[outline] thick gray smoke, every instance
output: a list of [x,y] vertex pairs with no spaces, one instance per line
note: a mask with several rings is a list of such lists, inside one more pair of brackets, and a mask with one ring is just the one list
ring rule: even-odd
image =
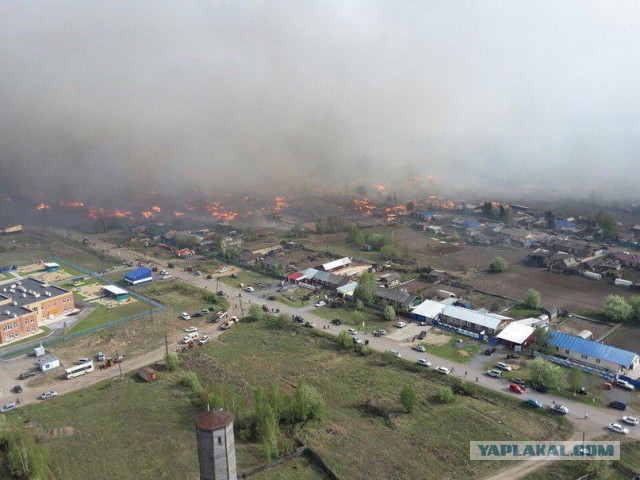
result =
[[441,190],[520,194],[559,191],[586,194],[593,189],[608,195],[639,196],[640,108],[640,7],[636,1],[598,2],[563,0],[516,2],[383,1],[379,2],[265,1],[12,1],[0,2],[0,190],[14,193],[40,191],[70,197],[122,195],[133,189],[180,190],[194,188],[301,190],[311,185],[335,187],[364,179],[397,181],[408,175],[434,175]]

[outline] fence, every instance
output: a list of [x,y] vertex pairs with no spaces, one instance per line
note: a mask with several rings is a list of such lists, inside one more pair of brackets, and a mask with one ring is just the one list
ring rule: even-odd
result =
[[453,326],[434,320],[433,325],[443,329],[447,330],[473,338],[482,341],[486,341],[490,338],[488,336],[472,332]]
[[[131,295],[137,299],[151,305],[155,308],[126,317],[102,324],[95,327],[72,333],[59,335],[45,339],[35,339],[24,344],[19,348],[0,353],[0,359],[12,358],[19,355],[29,353],[37,346],[41,345],[45,347],[50,347],[66,340],[89,334],[118,325],[122,324],[166,310],[165,306],[128,289],[124,289]],[[102,277],[78,266],[54,257],[57,262],[68,266],[105,283],[112,283]]]
[[533,355],[536,357],[541,357],[549,361],[571,368],[577,367],[581,369],[583,372],[600,376],[606,379],[611,381],[615,380],[617,376],[614,374],[597,369],[584,365],[567,360],[552,356],[541,353],[537,351],[533,351]]

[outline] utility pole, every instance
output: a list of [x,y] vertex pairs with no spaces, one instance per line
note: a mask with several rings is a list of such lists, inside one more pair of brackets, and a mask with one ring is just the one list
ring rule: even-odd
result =
[[238,295],[239,301],[241,312],[242,318],[244,318],[243,306],[242,301],[242,295],[240,292]]
[[165,328],[164,338],[165,342],[166,357],[168,357],[169,351],[168,341],[167,336],[167,332]]
[[118,364],[119,370],[119,374],[121,381],[123,377],[121,365],[121,361],[119,358],[119,354],[120,353],[116,352],[116,360]]

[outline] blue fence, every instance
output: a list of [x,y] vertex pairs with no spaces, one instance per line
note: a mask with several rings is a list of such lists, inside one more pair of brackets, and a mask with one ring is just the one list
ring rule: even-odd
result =
[[[141,318],[152,315],[154,313],[165,311],[166,307],[159,303],[145,297],[129,289],[125,288],[130,295],[154,307],[147,311],[138,313],[133,315],[102,324],[92,328],[73,333],[42,339],[34,339],[33,341],[25,343],[21,348],[15,349],[0,353],[0,359],[5,359],[32,352],[35,347],[41,345],[45,347],[51,347],[63,341],[92,333]],[[112,283],[103,277],[78,266],[54,257],[58,263],[68,266],[100,281],[108,284]]]
[[541,357],[545,359],[554,363],[559,364],[570,368],[579,367],[583,372],[600,376],[606,379],[611,381],[615,380],[617,376],[614,374],[597,369],[568,360],[544,354],[534,350],[533,355],[536,357]]
[[439,328],[470,337],[481,341],[485,341],[489,339],[488,336],[469,331],[434,320],[433,325]]

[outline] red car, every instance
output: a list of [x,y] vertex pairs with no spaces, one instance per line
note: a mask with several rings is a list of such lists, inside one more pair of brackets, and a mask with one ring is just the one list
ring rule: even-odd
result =
[[515,383],[511,383],[509,389],[510,387],[510,390],[516,393],[521,394],[525,392],[525,388]]

